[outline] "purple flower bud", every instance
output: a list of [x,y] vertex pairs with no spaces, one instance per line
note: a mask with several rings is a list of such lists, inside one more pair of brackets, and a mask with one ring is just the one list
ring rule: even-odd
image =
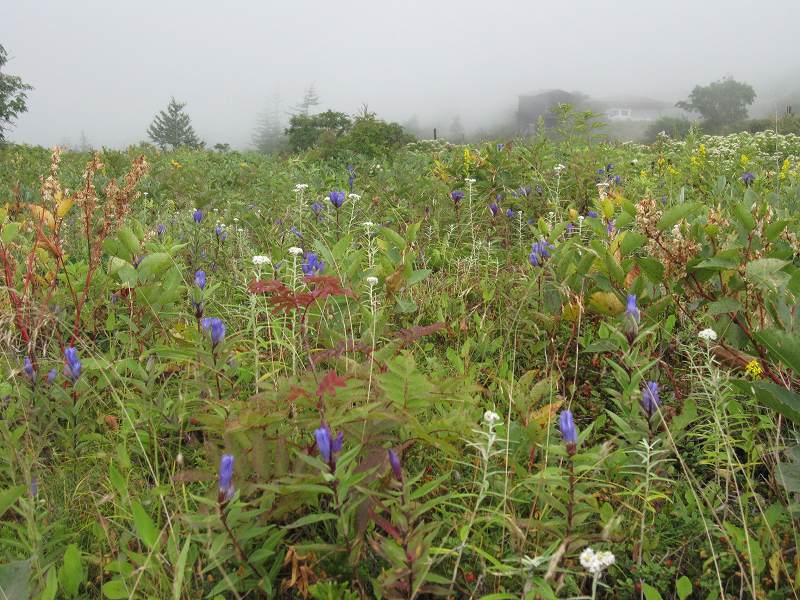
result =
[[493,217],[497,215],[499,210],[499,206],[496,202],[492,202],[488,207]]
[[234,493],[233,478],[234,460],[234,456],[229,454],[223,454],[220,461],[219,472],[219,502],[228,502]]
[[568,444],[576,444],[578,440],[578,436],[573,416],[570,410],[565,409],[560,413],[559,422],[559,427],[563,440]]
[[330,428],[327,423],[323,423],[321,427],[315,430],[315,438],[317,447],[321,457],[327,463],[332,466],[335,458],[335,454],[341,451],[343,442],[343,432],[340,431],[338,435],[334,438]]
[[32,475],[30,485],[30,494],[32,498],[36,498],[38,494],[39,488],[38,482],[38,478],[36,475]]
[[610,173],[613,169],[613,163],[608,163],[605,168],[606,172]]
[[34,379],[35,375],[35,370],[32,363],[30,357],[26,356],[23,362],[23,370],[26,376],[32,380]]
[[516,215],[515,211],[511,208],[508,208],[505,212],[506,217],[510,218],[508,219],[513,219]]
[[159,224],[156,229],[156,232],[159,237],[162,237],[163,235],[166,231],[166,226],[163,224]]
[[749,187],[755,181],[756,177],[754,173],[750,172],[745,172],[741,177],[742,182],[747,186]]
[[64,350],[64,354],[66,361],[65,374],[73,383],[76,382],[80,375],[82,366],[78,356],[77,350],[73,347],[70,346]]
[[333,191],[329,193],[329,200],[334,206],[337,210],[342,206],[345,199],[345,191]]
[[202,270],[198,270],[195,274],[194,279],[194,283],[200,290],[204,290],[206,283],[206,273]]
[[303,239],[303,235],[295,226],[291,226],[293,227],[290,227],[290,232],[295,235],[298,239]]
[[659,384],[654,381],[648,381],[642,390],[641,405],[649,421],[657,411],[660,404],[660,397]]
[[227,238],[228,234],[222,225],[217,224],[214,231],[217,238],[220,242],[224,242]]
[[630,318],[637,326],[640,322],[640,313],[639,309],[637,305],[637,296],[634,294],[628,294],[627,297],[627,302],[625,314],[626,318]]
[[318,202],[314,202],[311,206],[311,209],[315,216],[319,217],[324,208],[324,206]]
[[499,153],[501,151],[505,148],[505,144],[503,143],[497,143],[496,145],[496,149]]
[[607,234],[610,236],[614,234],[615,230],[615,222],[613,219],[608,221],[607,226]]
[[543,239],[538,242],[533,243],[531,252],[529,256],[529,260],[532,266],[537,267],[542,266],[544,263],[551,255],[550,251],[555,249],[554,245]]
[[389,449],[388,452],[389,461],[393,472],[398,481],[402,481],[403,477],[401,461],[393,449]]
[[590,218],[597,218],[598,216],[598,215],[597,211],[591,210],[590,210],[587,212],[587,216]]
[[203,330],[210,333],[212,344],[212,346],[216,346],[223,341],[224,341],[226,330],[225,326],[221,319],[214,317],[208,317],[201,320],[201,326]]
[[567,224],[566,229],[566,233],[569,235],[571,235],[574,231],[575,228],[573,222],[572,224],[571,222]]
[[203,217],[203,212],[199,209],[195,209],[193,213],[193,218],[194,222],[198,224],[202,221]]
[[458,205],[463,198],[464,198],[464,193],[459,190],[455,190],[450,193],[451,198],[455,205]]
[[619,175],[615,175],[614,180],[615,185],[620,185],[621,183],[621,176]]
[[57,370],[56,368],[52,368],[48,373],[47,378],[47,382],[50,386],[51,385],[53,384],[57,376]]

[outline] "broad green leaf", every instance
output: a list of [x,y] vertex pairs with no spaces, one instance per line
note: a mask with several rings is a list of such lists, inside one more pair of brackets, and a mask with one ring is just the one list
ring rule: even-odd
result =
[[9,509],[26,490],[26,486],[14,486],[0,492],[0,518]]
[[149,515],[138,501],[132,501],[132,514],[135,526],[140,539],[143,541],[148,548],[153,549],[157,544],[159,536],[159,531]]
[[751,231],[755,228],[756,222],[749,208],[743,203],[734,203],[732,207],[732,214],[736,221],[747,231]]
[[703,209],[703,205],[699,203],[690,203],[680,204],[665,211],[658,223],[657,226],[662,231],[670,229],[681,220],[690,216],[690,215]]
[[685,600],[691,594],[692,590],[692,585],[691,581],[688,577],[684,575],[676,581],[676,590],[679,600]]
[[81,559],[81,552],[75,544],[70,544],[67,548],[64,556],[62,568],[60,570],[60,577],[61,587],[67,597],[75,597],[78,593],[80,585],[84,580],[84,574]]
[[753,391],[758,401],[763,404],[775,410],[797,424],[800,423],[800,395],[792,391],[767,381],[757,381],[750,384]]
[[711,303],[708,306],[708,313],[712,316],[734,312],[738,312],[742,307],[738,300],[726,297]]
[[182,587],[191,540],[191,535],[185,541],[177,561],[174,568],[174,576],[172,592],[173,600],[180,600],[181,597]]
[[767,329],[755,333],[756,339],[767,348],[768,353],[772,359],[780,360],[786,366],[795,371],[795,373],[800,374],[800,337],[778,329]]
[[0,565],[0,599],[14,599],[27,600],[30,595],[29,587],[30,573],[30,560],[25,560],[21,561],[14,561]]
[[327,513],[313,513],[298,519],[285,527],[289,529],[299,528],[308,525],[320,522],[338,519],[337,514]]
[[119,600],[128,599],[130,596],[130,592],[127,587],[124,580],[117,578],[109,581],[102,586],[102,591],[105,597],[111,600]]
[[646,583],[642,582],[642,590],[644,594],[646,600],[663,600],[663,599],[658,590]]
[[791,276],[781,270],[789,263],[779,259],[769,258],[763,258],[749,262],[746,266],[746,279],[752,284],[767,290],[773,291],[777,291],[783,288],[788,282]]

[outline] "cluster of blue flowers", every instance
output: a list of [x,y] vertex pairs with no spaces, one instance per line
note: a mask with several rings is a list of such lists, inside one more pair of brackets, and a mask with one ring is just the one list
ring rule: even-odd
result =
[[529,259],[532,266],[537,267],[542,266],[547,259],[551,257],[551,251],[555,249],[554,245],[543,239],[533,243]]
[[320,273],[324,270],[324,261],[321,260],[315,252],[309,252],[305,255],[305,259],[301,266],[303,273],[307,276],[311,276]]
[[333,191],[329,193],[329,200],[337,210],[343,205],[345,198],[345,191]]
[[323,423],[321,427],[315,430],[316,445],[321,457],[333,470],[335,465],[335,454],[341,451],[343,442],[344,433],[341,430],[335,437],[327,423]]
[[212,347],[215,347],[224,340],[226,332],[226,328],[222,320],[216,317],[206,317],[201,320],[201,326],[204,332],[210,333]]

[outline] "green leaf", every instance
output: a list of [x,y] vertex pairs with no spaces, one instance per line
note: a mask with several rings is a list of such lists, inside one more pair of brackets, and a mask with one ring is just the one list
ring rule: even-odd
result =
[[139,253],[140,241],[129,227],[125,226],[118,231],[118,238],[129,255],[125,257],[129,260]]
[[300,518],[286,526],[286,529],[293,529],[320,522],[338,519],[337,514],[327,513],[313,513]]
[[752,390],[759,402],[775,410],[795,423],[800,423],[800,395],[792,391],[767,381],[757,381],[750,384]]
[[703,206],[699,203],[686,203],[684,204],[680,204],[665,211],[658,223],[657,226],[662,231],[670,229],[681,220],[686,218],[695,212],[702,210]]
[[14,561],[0,565],[0,598],[5,599],[15,599],[25,600],[30,597],[29,585],[30,575],[30,560]]
[[182,585],[185,573],[187,559],[191,541],[191,536],[188,536],[184,543],[174,569],[175,577],[173,581],[172,596],[173,600],[180,600],[182,589]]
[[624,235],[622,242],[620,244],[620,251],[623,255],[627,255],[641,247],[647,242],[647,237],[640,233],[632,231],[627,231]]
[[737,299],[726,297],[711,303],[708,306],[708,311],[709,315],[714,316],[727,313],[738,312],[742,307]]
[[756,222],[749,208],[743,203],[734,203],[732,207],[732,214],[735,220],[748,232],[753,230],[756,226]]
[[118,578],[109,581],[103,585],[102,590],[105,597],[111,600],[121,600],[130,598],[130,593],[123,579]]
[[166,253],[152,253],[143,258],[138,267],[138,275],[140,280],[149,279],[163,274],[173,263],[172,257]]
[[800,374],[800,337],[781,330],[772,328],[763,330],[755,333],[756,339],[767,348],[768,353],[771,358],[781,361],[785,365],[795,371],[795,373]]
[[81,561],[81,552],[75,544],[70,544],[67,548],[63,560],[63,565],[60,571],[60,577],[61,587],[67,597],[75,597],[78,593],[80,585],[84,580],[84,576],[83,567]]
[[17,237],[20,227],[20,223],[15,222],[11,222],[4,225],[2,229],[2,233],[0,235],[0,239],[5,245],[11,242]]
[[417,270],[411,273],[406,282],[406,286],[410,286],[426,278],[432,271],[428,269],[420,269],[422,270]]
[[58,581],[57,570],[55,566],[48,569],[45,580],[45,585],[38,600],[55,600],[58,589]]
[[0,518],[9,509],[26,490],[26,486],[15,486],[0,492]]
[[642,589],[646,600],[663,600],[663,599],[658,590],[646,583],[642,582]]
[[635,259],[637,264],[651,282],[655,284],[659,284],[663,282],[664,272],[664,266],[662,262],[652,258],[643,257],[639,257]]
[[684,600],[691,594],[692,590],[692,585],[691,581],[688,577],[684,575],[676,581],[676,590],[679,600]]
[[768,258],[763,258],[749,262],[746,266],[745,276],[748,281],[752,284],[767,290],[777,291],[783,288],[788,282],[791,276],[781,270],[789,263],[780,259]]
[[159,531],[149,515],[138,501],[132,501],[132,513],[135,526],[139,537],[145,544],[148,548],[153,549],[157,544],[159,536]]

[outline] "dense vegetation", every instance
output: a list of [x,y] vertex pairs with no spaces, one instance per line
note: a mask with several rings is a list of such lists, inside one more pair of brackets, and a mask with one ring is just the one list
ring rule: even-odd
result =
[[285,157],[185,149],[166,154],[147,146],[88,155],[17,146],[0,148],[0,317],[2,324],[0,403],[0,585],[9,597],[62,598],[575,598],[797,598],[800,375],[797,299],[800,292],[800,138],[763,133],[659,141],[652,146],[601,143],[584,120],[567,112],[558,137],[473,146],[417,141],[376,159],[359,155],[358,148]]

